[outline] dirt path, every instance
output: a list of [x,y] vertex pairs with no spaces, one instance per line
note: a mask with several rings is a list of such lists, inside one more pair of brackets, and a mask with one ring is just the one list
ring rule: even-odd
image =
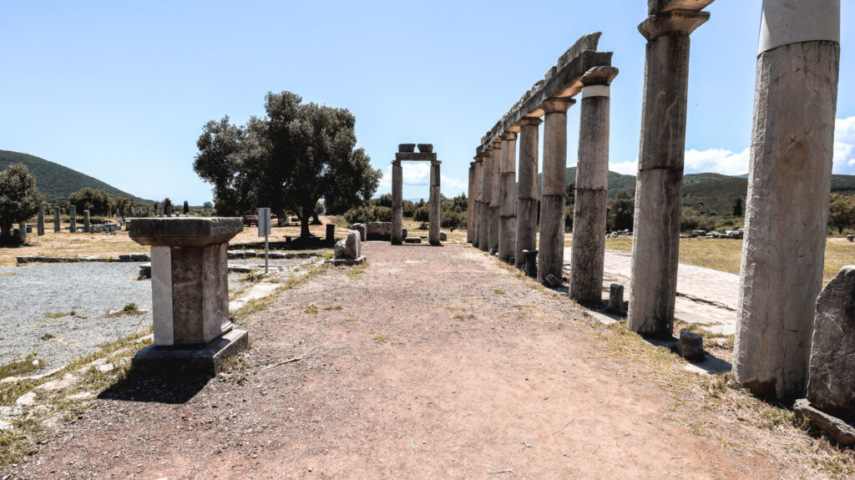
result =
[[[245,321],[253,346],[244,359],[246,372],[200,384],[163,385],[160,381],[125,385],[108,392],[100,405],[61,427],[33,457],[12,470],[13,478],[166,478],[735,478],[777,478],[783,475],[780,465],[748,448],[726,450],[718,440],[691,434],[689,423],[706,419],[702,409],[672,409],[669,394],[644,375],[618,372],[581,310],[565,298],[518,277],[479,251],[462,245],[397,247],[371,242],[363,248],[371,263],[364,269],[336,269],[278,297],[268,308]],[[270,368],[277,363],[298,356],[301,360]]]

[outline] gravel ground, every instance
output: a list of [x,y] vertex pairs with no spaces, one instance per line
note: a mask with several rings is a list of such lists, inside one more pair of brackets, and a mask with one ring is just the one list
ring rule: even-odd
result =
[[[139,270],[139,263],[69,263],[0,268],[0,364],[6,364],[34,352],[47,368],[59,367],[76,358],[93,352],[100,345],[148,327],[151,323],[151,285],[149,280],[135,280]],[[103,317],[110,311],[122,309],[127,303],[135,303],[139,309],[148,311],[143,315],[112,318]],[[75,315],[48,318],[47,314],[68,313],[74,311]]]

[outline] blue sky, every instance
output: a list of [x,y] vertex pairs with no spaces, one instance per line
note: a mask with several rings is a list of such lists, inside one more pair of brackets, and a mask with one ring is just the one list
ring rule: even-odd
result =
[[[645,42],[636,27],[646,16],[646,0],[626,0],[513,2],[507,1],[371,1],[263,2],[259,1],[27,2],[0,0],[0,112],[0,148],[33,154],[79,170],[142,197],[200,203],[211,198],[210,186],[201,182],[191,169],[203,123],[228,115],[239,124],[262,112],[265,92],[290,90],[313,102],[350,109],[355,115],[359,146],[365,148],[375,167],[386,171],[399,143],[432,142],[442,162],[443,192],[450,196],[465,190],[469,164],[480,138],[581,34],[602,30],[600,50],[614,51],[613,64],[621,70],[612,87],[611,170],[632,174],[638,153]],[[708,8],[713,18],[692,35],[686,170],[746,174],[752,121],[760,0],[718,0]],[[855,68],[851,45],[855,0],[842,0],[842,50],[834,172],[855,174],[855,89],[850,79]],[[427,196],[426,165],[413,164],[405,169],[404,198]],[[568,166],[576,164],[578,105],[568,114]],[[390,191],[385,178],[378,193]]]

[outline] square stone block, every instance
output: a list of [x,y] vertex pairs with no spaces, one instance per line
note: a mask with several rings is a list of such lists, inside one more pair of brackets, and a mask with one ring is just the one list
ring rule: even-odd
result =
[[248,347],[248,333],[243,330],[234,329],[216,340],[208,344],[194,347],[169,347],[152,345],[138,351],[132,359],[131,368],[134,373],[149,374],[198,374],[210,376],[215,376],[219,371],[224,361],[242,351]]

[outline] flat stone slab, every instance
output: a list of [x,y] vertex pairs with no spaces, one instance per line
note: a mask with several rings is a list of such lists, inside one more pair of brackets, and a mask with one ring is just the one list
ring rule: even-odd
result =
[[408,237],[404,239],[404,243],[418,244],[422,243],[422,239],[419,237]]
[[130,223],[129,237],[136,242],[143,245],[183,247],[200,247],[227,242],[243,230],[243,223],[241,218],[169,218],[137,219]]
[[133,373],[152,375],[175,374],[190,374],[194,373],[206,375],[212,377],[217,374],[225,360],[248,348],[248,334],[245,330],[234,329],[206,345],[195,347],[164,347],[151,345],[142,349],[135,354],[132,360],[131,369]]
[[798,416],[809,419],[809,420],[839,443],[845,446],[850,446],[855,445],[855,428],[851,425],[836,417],[813,407],[807,399],[801,399],[796,401],[793,409]]
[[366,259],[366,256],[361,256],[355,259],[349,259],[345,258],[328,260],[328,264],[329,263],[336,266],[351,266],[360,265],[364,263]]

